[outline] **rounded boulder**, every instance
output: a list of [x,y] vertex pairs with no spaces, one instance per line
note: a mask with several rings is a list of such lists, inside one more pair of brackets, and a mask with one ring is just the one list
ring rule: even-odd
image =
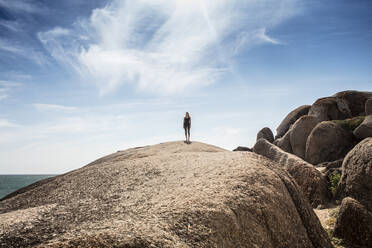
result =
[[[348,111],[346,108],[346,104],[342,102],[338,103],[337,99],[333,97],[324,97],[326,98],[321,98],[314,102],[314,103],[309,110],[309,111],[308,115],[317,117],[320,122],[323,121],[333,120],[344,119],[348,117]],[[340,111],[339,106],[340,104],[340,107],[341,105],[344,112]]]
[[372,212],[372,138],[366,138],[358,144],[348,153],[343,162],[342,167],[342,174],[340,182],[339,187],[342,196],[348,196],[352,197],[360,202],[364,205]]
[[318,123],[318,119],[314,116],[310,116],[306,115],[301,117],[296,121],[291,130],[290,137],[290,142],[292,149],[293,154],[297,155],[298,156],[303,159],[305,159],[306,144],[308,137],[313,129]]
[[354,136],[359,139],[364,139],[370,137],[372,137],[372,115],[368,115],[364,120],[353,132]]
[[267,140],[272,143],[274,141],[274,137],[272,132],[270,128],[266,127],[262,129],[258,132],[257,136],[256,141],[262,138]]
[[311,106],[307,105],[303,105],[290,112],[284,119],[276,130],[277,132],[276,137],[274,138],[279,138],[285,135],[290,128],[291,125],[296,122],[297,119],[304,115],[307,115]]
[[337,160],[345,156],[348,151],[353,147],[354,143],[354,137],[351,132],[347,131],[334,122],[329,121],[325,121],[316,125],[315,127],[311,132],[307,140],[305,156],[305,160],[314,165],[325,162],[329,162]]

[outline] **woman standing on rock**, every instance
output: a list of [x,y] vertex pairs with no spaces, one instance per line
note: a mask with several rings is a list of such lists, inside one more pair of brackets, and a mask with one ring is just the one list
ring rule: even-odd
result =
[[186,112],[186,114],[184,118],[183,125],[183,127],[185,131],[185,135],[186,141],[184,142],[190,142],[190,134],[191,122],[191,118],[188,112]]

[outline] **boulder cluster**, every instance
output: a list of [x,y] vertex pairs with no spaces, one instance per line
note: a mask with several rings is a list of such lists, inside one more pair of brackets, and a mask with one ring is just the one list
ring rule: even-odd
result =
[[335,237],[342,239],[345,244],[350,244],[354,247],[372,247],[372,114],[372,92],[344,91],[331,96],[318,99],[311,105],[303,105],[290,112],[284,119],[276,130],[276,135],[274,140],[271,130],[267,127],[263,128],[257,135],[257,141],[254,147],[253,151],[281,164],[296,181],[313,207],[324,206],[330,203],[341,203],[333,233]]

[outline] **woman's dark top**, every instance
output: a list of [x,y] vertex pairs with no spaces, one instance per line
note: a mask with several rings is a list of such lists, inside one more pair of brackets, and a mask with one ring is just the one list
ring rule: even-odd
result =
[[186,128],[190,128],[191,126],[191,118],[184,117],[183,127]]

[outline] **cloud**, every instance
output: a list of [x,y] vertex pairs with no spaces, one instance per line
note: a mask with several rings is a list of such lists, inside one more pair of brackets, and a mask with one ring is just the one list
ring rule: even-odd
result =
[[17,55],[29,60],[39,65],[44,65],[49,64],[49,60],[48,59],[42,52],[37,50],[34,48],[26,46],[20,46],[16,44],[10,42],[6,40],[0,38],[0,51]]
[[33,105],[37,110],[42,112],[49,111],[58,111],[68,113],[76,112],[79,109],[75,107],[61,105],[49,104],[44,104],[36,103],[38,104],[33,104]]
[[0,80],[0,101],[5,99],[8,98],[9,95],[8,95],[11,90],[16,87],[20,87],[22,84],[15,82],[8,81],[4,81]]
[[38,13],[42,13],[45,8],[40,2],[37,2],[33,1],[33,2],[25,0],[10,1],[6,0],[0,0],[0,7],[4,7],[9,9],[13,11],[19,12]]
[[95,83],[103,94],[113,91],[123,84],[135,84],[138,89],[166,94],[182,92],[186,89],[201,87],[217,82],[229,69],[229,65],[240,49],[262,43],[279,44],[277,40],[267,35],[267,30],[282,22],[296,13],[297,0],[285,0],[281,1],[271,0],[254,1],[242,0],[207,0],[203,1],[191,0],[186,1],[156,0],[145,0],[129,1],[113,0],[103,8],[95,9],[89,19],[76,22],[73,28],[69,30],[57,27],[46,32],[39,33],[39,38],[45,47],[56,60],[77,72],[87,80]]
[[0,119],[0,128],[8,128],[17,127],[20,126],[16,124],[11,121],[4,119]]

